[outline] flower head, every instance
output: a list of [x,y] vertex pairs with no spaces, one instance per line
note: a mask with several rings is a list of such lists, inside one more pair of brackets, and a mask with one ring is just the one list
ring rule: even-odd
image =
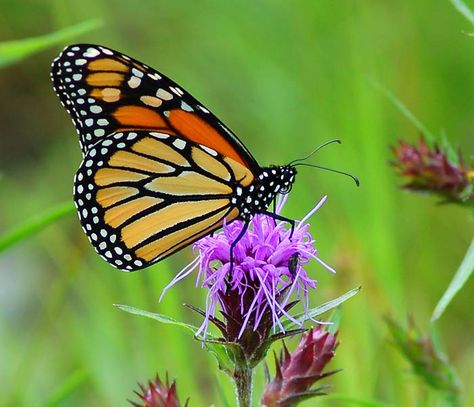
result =
[[[216,325],[223,335],[223,342],[239,344],[245,358],[252,363],[258,363],[266,352],[269,338],[272,330],[288,335],[280,319],[285,317],[297,326],[302,327],[302,321],[294,319],[288,312],[293,306],[302,301],[306,311],[309,307],[309,293],[316,288],[316,280],[310,277],[303,267],[313,258],[330,271],[335,271],[321,260],[314,246],[314,240],[309,231],[308,219],[324,204],[326,196],[300,221],[295,222],[294,229],[286,222],[279,221],[267,215],[255,215],[242,236],[241,232],[245,225],[239,219],[225,226],[222,231],[206,237],[196,242],[194,246],[199,252],[199,256],[179,273],[165,289],[163,293],[195,269],[199,268],[197,283],[207,290],[206,306],[205,311],[190,307],[204,316],[204,321],[197,333],[207,337],[210,322]],[[286,195],[277,203],[276,212],[278,216],[286,201]],[[223,317],[223,321],[217,318],[218,311]],[[231,265],[231,249],[233,257]]]
[[174,381],[170,386],[168,376],[166,378],[166,383],[162,382],[158,375],[154,380],[149,380],[147,386],[140,385],[139,383],[140,391],[133,392],[141,399],[139,403],[131,401],[129,402],[135,407],[179,407],[188,405],[188,401],[183,405],[179,402],[176,389],[176,384]]
[[263,406],[268,407],[290,407],[305,399],[318,395],[325,394],[321,391],[328,386],[326,386],[311,390],[312,385],[317,381],[336,372],[322,373],[325,367],[335,354],[335,350],[338,345],[337,338],[337,333],[334,335],[320,328],[315,329],[311,329],[301,340],[294,352],[290,353],[285,346],[278,360],[275,356],[276,374],[275,378],[266,385],[261,401]]
[[460,153],[457,162],[449,158],[447,154],[436,144],[431,149],[422,137],[416,146],[400,140],[398,146],[391,148],[394,154],[396,159],[390,163],[396,168],[401,176],[405,178],[407,182],[403,187],[409,190],[429,192],[438,194],[450,201],[464,202],[467,201],[474,201],[474,195],[473,191],[474,181],[474,168],[467,168]]
[[[230,258],[231,248],[244,226],[242,221],[236,221],[224,227],[222,232],[201,239],[194,245],[200,251],[199,276],[202,286],[208,290],[206,309],[206,319],[203,326],[205,332],[210,317],[214,317],[218,304],[227,322],[226,339],[230,341],[240,340],[246,330],[261,333],[266,336],[270,328],[278,325],[284,331],[279,318],[283,316],[292,319],[286,310],[291,294],[295,293],[297,298],[307,300],[309,291],[316,288],[316,280],[309,277],[303,267],[312,259],[319,260],[317,251],[314,247],[314,240],[308,230],[310,225],[306,221],[307,217],[297,224],[293,231],[284,223],[265,215],[255,215],[249,228],[233,249],[233,265]],[[309,216],[325,202],[324,197]],[[277,207],[277,213],[281,210],[284,202]]]

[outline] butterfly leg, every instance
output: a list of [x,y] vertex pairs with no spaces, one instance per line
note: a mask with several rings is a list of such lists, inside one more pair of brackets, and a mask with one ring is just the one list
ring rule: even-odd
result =
[[293,235],[295,227],[295,220],[284,217],[278,214],[273,212],[266,211],[262,213],[268,216],[275,220],[279,220],[284,222],[288,222],[290,225],[291,226],[290,239],[294,236]]
[[234,260],[234,249],[237,244],[242,238],[248,229],[249,223],[249,221],[246,221],[243,225],[243,226],[236,239],[231,243],[230,248],[230,272],[234,271],[233,270]]

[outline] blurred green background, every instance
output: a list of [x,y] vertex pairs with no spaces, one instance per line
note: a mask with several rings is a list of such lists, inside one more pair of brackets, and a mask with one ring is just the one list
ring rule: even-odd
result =
[[[262,165],[286,163],[311,151],[317,145],[337,136],[344,145],[328,147],[313,158],[313,162],[353,172],[363,183],[359,189],[342,176],[302,167],[284,214],[299,219],[326,193],[330,199],[311,222],[321,257],[339,271],[332,276],[315,263],[307,268],[319,282],[319,289],[311,300],[315,306],[361,284],[364,290],[343,306],[340,333],[341,344],[331,367],[345,370],[330,379],[334,393],[401,406],[416,405],[424,393],[408,366],[390,343],[382,317],[387,313],[402,321],[411,313],[423,330],[428,329],[430,315],[461,260],[474,231],[468,211],[458,207],[437,205],[437,199],[409,194],[398,189],[401,182],[387,164],[391,157],[389,148],[399,137],[414,142],[420,133],[368,80],[370,76],[391,90],[433,133],[445,135],[469,157],[474,148],[474,49],[473,26],[457,12],[449,1],[289,0],[238,1],[66,0],[24,1],[0,0],[0,41],[41,35],[91,19],[101,19],[102,26],[0,70],[0,233],[28,218],[72,198],[72,178],[82,158],[73,126],[53,92],[49,77],[50,61],[70,42],[93,42],[115,48],[162,71],[192,93],[239,135]],[[198,324],[198,319],[180,305],[185,301],[203,307],[205,292],[195,288],[192,276],[172,290],[159,305],[157,300],[163,287],[193,256],[190,248],[140,273],[125,274],[111,268],[94,253],[72,213],[0,254],[0,406],[126,406],[137,381],[144,382],[158,372],[176,378],[181,399],[191,396],[191,406],[224,405],[221,393],[233,404],[232,385],[198,344],[180,331],[115,309],[113,303],[127,304]],[[441,340],[464,385],[465,406],[474,405],[473,287],[470,281],[453,302],[438,324]],[[318,398],[320,406],[344,406],[350,403]],[[261,369],[256,374],[256,394],[263,384]],[[61,391],[68,396],[61,403]]]

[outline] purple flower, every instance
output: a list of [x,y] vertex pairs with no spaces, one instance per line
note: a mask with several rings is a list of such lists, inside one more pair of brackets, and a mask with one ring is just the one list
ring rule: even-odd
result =
[[[261,342],[267,338],[271,328],[279,327],[280,332],[286,331],[279,319],[284,316],[301,326],[287,311],[295,304],[294,299],[303,301],[306,310],[309,306],[309,293],[316,288],[316,280],[308,276],[303,267],[313,258],[331,272],[335,271],[320,259],[314,245],[315,241],[308,230],[310,225],[306,221],[327,201],[325,196],[301,221],[297,221],[293,233],[286,222],[277,221],[266,215],[255,215],[248,230],[235,246],[233,253],[234,260],[232,268],[230,262],[230,247],[237,237],[243,226],[243,222],[238,220],[224,226],[221,232],[205,237],[194,244],[194,248],[199,251],[199,256],[179,273],[164,291],[199,267],[197,283],[207,290],[205,319],[198,333],[206,336],[210,322],[215,323],[222,331],[226,340],[230,342],[245,342],[245,337],[257,333]],[[286,195],[277,204],[276,213],[280,213],[286,201]],[[219,309],[225,319],[225,323],[218,320],[215,315]]]

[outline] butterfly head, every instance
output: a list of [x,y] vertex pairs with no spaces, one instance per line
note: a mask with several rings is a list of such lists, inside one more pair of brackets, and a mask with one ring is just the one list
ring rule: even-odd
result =
[[296,167],[289,165],[288,166],[278,167],[276,168],[280,169],[280,181],[281,187],[278,193],[284,194],[288,194],[291,190],[293,186],[295,180],[296,172],[297,174]]

